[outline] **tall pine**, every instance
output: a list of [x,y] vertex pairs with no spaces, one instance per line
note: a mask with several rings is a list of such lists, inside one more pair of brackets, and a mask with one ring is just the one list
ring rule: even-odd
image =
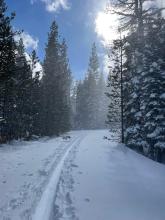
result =
[[64,40],[61,45],[59,41],[58,31],[58,27],[55,20],[50,27],[50,31],[48,35],[48,42],[46,48],[46,53],[44,62],[43,91],[43,113],[44,131],[44,135],[52,136],[53,135],[58,135],[70,129],[70,92],[71,74],[68,62],[67,55],[67,48]]
[[13,139],[14,137],[14,127],[15,123],[14,114],[13,114],[15,110],[15,88],[14,84],[15,70],[14,72],[15,66],[15,49],[14,34],[12,30],[11,23],[14,17],[14,13],[10,16],[6,16],[7,10],[7,8],[5,3],[4,0],[0,0],[0,142],[2,142]]

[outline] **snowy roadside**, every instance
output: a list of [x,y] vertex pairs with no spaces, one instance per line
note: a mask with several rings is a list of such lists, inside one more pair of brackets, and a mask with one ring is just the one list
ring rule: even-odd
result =
[[[17,143],[0,148],[0,195],[0,220],[15,220],[32,219],[32,214],[35,213],[36,206],[38,205],[43,193],[47,188],[56,168],[59,164],[62,159],[62,161],[67,157],[67,153],[80,139],[84,133],[83,131],[81,132],[70,132],[71,140],[64,140],[61,138],[48,139],[46,140],[42,139],[38,141]],[[59,174],[63,163],[61,165],[58,169]]]

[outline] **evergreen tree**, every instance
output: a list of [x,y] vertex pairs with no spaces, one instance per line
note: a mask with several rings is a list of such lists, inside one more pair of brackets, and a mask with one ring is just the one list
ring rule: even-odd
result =
[[42,110],[41,93],[41,73],[38,69],[36,72],[36,66],[39,61],[38,56],[37,58],[36,52],[37,51],[33,50],[31,56],[32,64],[31,66],[33,75],[32,84],[32,104],[31,102],[32,108],[32,131],[33,135],[41,135],[41,116]]
[[145,141],[144,150],[147,155],[160,162],[162,161],[161,153],[164,149],[165,141],[164,132],[165,132],[164,128],[165,118],[164,120],[165,111],[164,107],[165,105],[165,101],[163,97],[165,85],[165,77],[164,73],[165,65],[165,59],[164,55],[165,45],[165,19],[158,15],[153,21],[148,23],[148,28],[145,42],[145,46],[144,50],[145,60],[143,76],[143,81],[142,94],[143,100],[141,106],[142,111],[144,119],[143,124],[144,127],[143,132],[143,137]]
[[108,119],[107,122],[112,131],[116,130],[116,128],[121,128],[121,88],[120,90],[121,84],[121,67],[119,49],[120,51],[119,46],[120,48],[118,41],[116,41],[115,43],[114,41],[114,46],[112,52],[112,56],[113,66],[111,67],[108,79],[108,91],[106,94],[109,99],[108,113],[107,118]]
[[65,132],[70,130],[71,126],[70,115],[71,117],[71,99],[70,101],[71,95],[70,93],[71,89],[71,71],[69,66],[69,62],[67,56],[67,46],[65,41],[64,39],[62,43],[60,46],[60,80],[61,98],[61,119],[60,126],[61,132]]
[[[124,117],[125,143],[130,147],[134,148],[137,150],[143,151],[149,156],[157,160],[161,161],[161,152],[163,152],[164,139],[163,135],[164,131],[163,126],[164,122],[163,118],[164,110],[163,90],[164,84],[164,52],[164,20],[161,15],[162,8],[151,7],[147,9],[143,6],[148,0],[135,0],[131,1],[128,0],[124,1],[119,1],[115,4],[117,8],[116,13],[122,17],[122,23],[121,30],[127,30],[128,34],[125,40],[124,50],[123,79],[123,85]],[[113,81],[111,78],[111,84]]]
[[97,86],[97,95],[98,99],[97,110],[97,128],[105,128],[106,124],[106,120],[108,108],[108,104],[107,106],[108,101],[106,95],[107,90],[106,89],[106,85],[103,73],[101,72],[98,79]]
[[11,22],[14,18],[14,14],[13,12],[11,16],[6,16],[7,10],[7,8],[5,3],[4,0],[0,0],[0,142],[11,140],[14,136],[14,129],[13,129],[15,122],[15,120],[12,113],[15,111],[15,102],[14,93],[15,95],[14,87],[14,83],[15,71],[14,73],[15,65],[15,49],[14,34],[12,30],[11,23]]
[[44,118],[44,135],[52,136],[53,135],[59,135],[60,131],[59,129],[60,119],[60,112],[59,103],[61,98],[59,92],[59,84],[58,82],[60,69],[59,66],[59,51],[58,32],[58,28],[56,22],[54,21],[50,27],[50,31],[48,35],[48,42],[46,48],[46,53],[44,63],[43,89],[44,94],[44,110],[43,116]]
[[98,112],[97,103],[98,99],[97,98],[97,83],[99,75],[99,63],[96,48],[95,42],[92,47],[91,55],[89,61],[88,70],[86,79],[84,83],[84,85],[86,88],[86,110],[86,123],[85,127],[88,129],[92,129],[97,128],[97,110]]
[[71,86],[71,117],[70,115],[71,119],[70,118],[71,122],[71,127],[72,129],[76,129],[77,128],[76,117],[76,110],[77,106],[76,105],[77,99],[78,83],[76,80],[74,83],[74,80]]
[[84,104],[85,104],[86,99],[84,88],[84,81],[83,83],[80,81],[77,86],[76,99],[76,110],[75,123],[75,127],[78,129],[83,129],[85,126],[85,117],[86,119],[85,115],[86,109]]
[[65,41],[61,44],[59,43],[58,34],[58,27],[55,21],[51,25],[49,36],[48,34],[48,43],[46,47],[46,54],[44,62],[43,91],[44,89],[44,111],[43,115],[44,119],[44,125],[45,129],[44,134],[50,136],[55,135],[59,135],[59,134],[69,130],[70,126],[70,93],[71,77],[71,73],[68,62],[67,55],[67,49]]
[[105,89],[105,83],[104,78],[102,73],[100,73],[98,56],[97,54],[96,45],[94,44],[93,43],[91,55],[89,60],[89,64],[87,74],[85,78],[82,82],[80,81],[77,87],[77,91],[76,112],[76,124],[77,128],[82,129],[92,129],[103,128],[105,125],[106,106]]
[[32,78],[32,72],[31,68],[30,63],[27,62],[26,57],[24,45],[22,39],[20,39],[18,43],[17,50],[18,52],[16,62],[16,74],[17,72],[16,81],[16,88],[17,86],[16,93],[16,102],[17,122],[17,138],[29,138],[32,134],[32,107],[33,109],[32,100],[32,87],[33,83]]

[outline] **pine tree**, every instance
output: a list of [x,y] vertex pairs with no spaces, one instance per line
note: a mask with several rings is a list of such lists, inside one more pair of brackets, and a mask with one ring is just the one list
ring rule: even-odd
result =
[[38,69],[36,72],[36,66],[39,61],[38,56],[37,58],[36,52],[37,51],[33,50],[31,56],[32,63],[31,67],[32,69],[33,77],[32,82],[33,80],[32,89],[32,104],[31,102],[32,108],[32,134],[35,135],[40,136],[41,134],[41,117],[42,109],[41,92],[41,73]]
[[97,96],[98,100],[97,105],[97,128],[101,129],[105,128],[106,124],[106,120],[108,108],[107,102],[108,104],[108,100],[106,96],[106,85],[103,73],[101,72],[98,79],[97,86]]
[[108,119],[107,122],[111,130],[114,131],[118,128],[120,128],[121,131],[121,88],[120,90],[121,84],[121,65],[120,61],[119,46],[120,48],[118,41],[116,41],[115,43],[114,41],[114,46],[112,52],[112,56],[113,66],[111,67],[108,79],[108,91],[106,94],[109,99],[109,103],[107,119]]
[[43,112],[44,119],[44,123],[45,129],[44,134],[50,136],[54,135],[58,135],[70,129],[70,93],[71,77],[71,73],[68,62],[67,53],[67,47],[65,41],[61,44],[59,43],[58,34],[58,27],[55,21],[51,25],[49,36],[48,34],[48,43],[46,47],[46,54],[44,62],[43,91],[44,89],[44,114]]
[[162,152],[165,146],[164,127],[165,120],[164,119],[165,111],[164,107],[165,105],[165,101],[163,98],[164,89],[165,85],[165,74],[164,76],[165,60],[164,54],[165,46],[164,47],[165,39],[165,19],[158,14],[154,19],[154,21],[148,23],[148,28],[146,38],[144,51],[145,57],[145,62],[143,76],[143,89],[142,87],[143,101],[141,107],[144,117],[143,125],[144,125],[143,133],[143,137],[145,141],[144,150],[147,155],[156,160],[160,162],[162,161]]
[[71,87],[71,99],[70,97],[71,101],[71,114],[70,118],[71,122],[71,127],[73,130],[77,128],[76,118],[76,114],[77,102],[76,104],[77,100],[77,96],[78,86],[78,81],[73,81]]
[[43,115],[44,119],[44,135],[52,136],[53,135],[59,135],[60,131],[59,132],[60,117],[59,119],[60,114],[59,103],[61,98],[59,92],[59,86],[58,81],[60,68],[59,70],[59,51],[58,32],[58,28],[56,22],[54,21],[50,27],[50,31],[48,35],[48,42],[46,48],[46,53],[44,63],[43,89],[44,95],[44,101],[44,111]]
[[32,72],[31,68],[30,63],[27,62],[25,55],[25,50],[24,46],[23,41],[21,38],[18,43],[17,50],[18,52],[16,62],[16,70],[15,70],[17,74],[16,79],[16,88],[17,86],[16,95],[16,102],[17,122],[17,138],[30,138],[32,134],[32,85],[33,85],[32,78]]
[[6,15],[7,11],[7,8],[5,3],[4,0],[0,0],[0,142],[2,142],[13,139],[14,137],[14,131],[13,127],[15,123],[15,120],[12,113],[15,111],[14,88],[14,83],[15,71],[14,73],[15,65],[15,49],[14,34],[12,30],[11,23],[11,22],[14,18],[15,14],[13,12],[10,17]]
[[70,130],[71,126],[70,115],[71,117],[71,99],[70,101],[71,95],[70,93],[71,89],[71,71],[69,66],[69,62],[67,56],[67,46],[65,41],[64,39],[62,43],[60,46],[60,80],[61,98],[62,103],[61,104],[61,116],[60,129],[62,133]]
[[106,113],[106,98],[104,92],[105,94],[105,85],[104,78],[102,73],[100,73],[99,62],[95,42],[92,47],[91,55],[89,61],[88,70],[86,76],[84,80],[79,82],[77,88],[76,109],[76,127],[79,129],[92,129],[103,128],[105,125]]
[[[132,148],[141,149],[142,139],[142,132],[141,134],[142,126],[141,122],[142,118],[142,113],[140,109],[141,101],[141,91],[140,86],[141,78],[141,74],[143,67],[143,50],[144,44],[143,46],[144,40],[144,17],[147,16],[143,8],[143,2],[140,0],[135,0],[131,2],[128,0],[127,1],[120,3],[120,7],[124,7],[124,13],[121,13],[122,16],[125,17],[126,23],[122,26],[131,32],[126,39],[125,57],[127,57],[124,65],[125,71],[124,70],[125,76],[125,80],[123,85],[125,106],[124,110],[125,116],[124,117],[125,124],[124,128],[125,134],[125,143]],[[124,95],[127,94],[127,96]]]
[[163,42],[164,35],[163,20],[161,16],[161,12],[162,8],[150,7],[152,8],[145,9],[144,5],[148,0],[135,0],[131,1],[128,0],[124,1],[119,1],[115,4],[117,8],[116,13],[122,17],[122,24],[120,28],[122,30],[127,30],[128,34],[125,40],[124,50],[123,79],[123,84],[124,116],[125,144],[137,150],[144,151],[148,155],[155,159],[160,157],[164,144],[163,131],[163,125],[164,121],[162,119],[164,113],[163,109],[164,103],[163,98],[164,76],[163,77],[164,67],[164,40]]
[[86,88],[86,126],[84,126],[88,129],[92,129],[97,128],[97,110],[98,112],[97,103],[98,99],[97,98],[97,83],[99,75],[99,64],[97,52],[95,42],[92,47],[91,55],[89,61],[88,69],[86,79],[84,83],[84,85]]
[[85,113],[85,98],[84,89],[84,85],[80,80],[77,86],[76,97],[76,110],[75,123],[75,127],[78,129],[83,129],[85,125],[85,115],[84,117]]

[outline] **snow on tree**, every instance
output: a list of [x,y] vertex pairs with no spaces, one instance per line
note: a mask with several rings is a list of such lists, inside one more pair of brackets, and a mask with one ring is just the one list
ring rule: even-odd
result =
[[113,130],[119,128],[121,128],[120,124],[121,124],[121,82],[121,71],[120,54],[120,50],[117,40],[115,43],[114,41],[114,46],[112,52],[111,59],[113,62],[112,67],[110,67],[110,70],[108,78],[108,90],[106,93],[107,96],[109,100],[108,101],[109,105],[108,107],[107,124],[108,124],[110,129]]
[[[154,159],[160,161],[162,160],[162,155],[164,151],[164,122],[163,118],[164,112],[164,101],[162,97],[164,85],[164,19],[161,15],[162,8],[158,8],[152,6],[146,9],[145,4],[148,1],[135,0],[133,1],[128,0],[124,1],[116,1],[114,12],[120,16],[121,22],[120,30],[123,31],[127,30],[127,34],[125,38],[123,62],[123,95],[124,113],[123,117],[124,125],[124,139],[126,144],[130,147],[143,152]],[[110,80],[111,84],[113,81],[111,78]],[[116,72],[117,68],[115,68]]]

